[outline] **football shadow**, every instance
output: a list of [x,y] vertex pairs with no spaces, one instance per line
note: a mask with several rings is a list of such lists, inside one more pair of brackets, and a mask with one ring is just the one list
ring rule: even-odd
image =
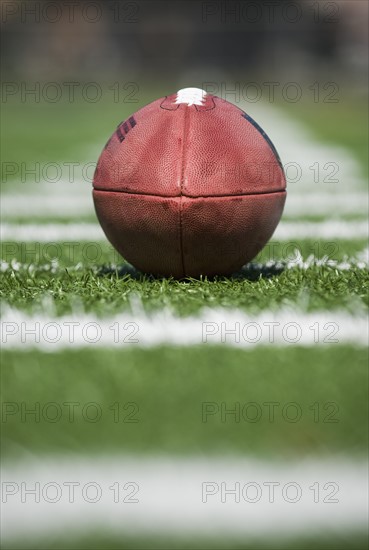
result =
[[109,276],[114,275],[120,278],[129,277],[135,280],[151,279],[153,277],[150,275],[146,275],[139,271],[130,264],[124,264],[119,266],[114,267],[106,265],[101,266],[98,272],[98,276]]
[[[246,264],[238,271],[229,276],[217,276],[207,277],[207,280],[213,282],[221,280],[241,280],[256,281],[262,279],[272,278],[281,274],[285,270],[285,266],[280,262],[267,264],[253,263]],[[151,275],[141,272],[129,264],[124,264],[116,267],[106,266],[102,266],[98,272],[98,276],[109,276],[114,275],[120,278],[129,278],[140,281],[153,281],[167,279],[169,277]],[[179,280],[182,282],[187,283],[204,280],[204,278],[191,278],[187,277]]]
[[243,280],[256,281],[260,279],[267,279],[272,278],[279,275],[285,271],[285,265],[280,262],[275,262],[277,263],[269,264],[249,263],[244,266],[237,272],[228,277],[233,280]]

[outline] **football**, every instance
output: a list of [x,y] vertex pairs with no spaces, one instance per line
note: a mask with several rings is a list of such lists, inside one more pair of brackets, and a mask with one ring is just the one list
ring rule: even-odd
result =
[[93,196],[97,216],[108,239],[121,255],[138,270],[160,276],[172,276],[176,278],[222,275],[230,275],[254,258],[271,237],[281,217],[286,197],[286,181],[281,161],[273,144],[267,135],[249,115],[231,103],[197,88],[187,88],[148,104],[118,125],[99,158],[93,180]]

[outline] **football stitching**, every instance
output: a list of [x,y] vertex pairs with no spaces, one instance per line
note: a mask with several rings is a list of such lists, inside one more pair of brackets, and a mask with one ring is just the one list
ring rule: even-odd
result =
[[237,198],[249,196],[266,195],[274,194],[278,193],[287,192],[285,187],[279,189],[267,191],[244,193],[233,194],[209,195],[199,195],[193,196],[182,193],[178,195],[165,195],[150,193],[142,193],[136,192],[132,190],[130,191],[114,189],[94,187],[94,185],[93,190],[103,192],[123,194],[132,195],[152,197],[172,199],[180,199],[184,197],[191,199],[200,199],[205,198],[209,199],[216,198]]
[[171,200],[176,200],[180,201],[184,198],[193,200],[202,199],[235,199],[244,197],[265,196],[272,195],[280,193],[287,193],[286,188],[266,192],[254,193],[249,193],[230,195],[201,195],[197,196],[181,195],[163,195],[144,193],[138,193],[127,191],[123,191],[107,189],[102,189],[93,187],[93,191],[104,193],[115,193],[124,195],[128,195],[140,197],[144,197],[161,198]]

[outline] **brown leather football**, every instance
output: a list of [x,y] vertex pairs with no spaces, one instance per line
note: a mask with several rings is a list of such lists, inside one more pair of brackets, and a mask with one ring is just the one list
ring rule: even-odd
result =
[[93,197],[98,218],[108,239],[124,258],[138,269],[152,274],[177,277],[208,275],[228,275],[238,270],[255,256],[271,237],[281,217],[286,197],[286,180],[280,159],[270,139],[252,118],[233,104],[196,88],[188,88],[149,104],[120,124],[106,145],[98,161],[93,184]]

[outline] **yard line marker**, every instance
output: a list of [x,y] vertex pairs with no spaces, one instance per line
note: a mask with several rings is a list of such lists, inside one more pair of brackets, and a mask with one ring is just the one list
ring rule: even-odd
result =
[[[0,229],[0,236],[3,241],[22,242],[38,242],[101,241],[105,240],[104,234],[98,223],[76,223],[26,224],[2,223]],[[292,241],[296,239],[336,239],[345,240],[366,239],[369,234],[368,222],[355,220],[346,221],[342,220],[332,220],[317,222],[294,222],[282,220],[273,236],[273,240]]]
[[96,348],[123,349],[133,347],[151,348],[162,345],[181,346],[208,345],[219,345],[235,347],[240,349],[251,350],[258,346],[290,347],[295,346],[311,347],[320,346],[327,348],[343,344],[364,347],[368,346],[369,320],[363,312],[354,315],[344,311],[319,311],[305,312],[288,309],[273,311],[267,310],[253,315],[237,309],[212,308],[203,308],[198,315],[179,317],[167,308],[150,314],[144,311],[139,299],[136,295],[131,302],[131,311],[107,318],[100,318],[93,314],[73,314],[59,317],[45,314],[28,314],[23,311],[5,307],[2,318],[1,329],[1,341],[3,349],[26,351],[35,348],[49,352],[85,348]]
[[[277,272],[286,269],[299,269],[306,270],[315,267],[325,267],[341,271],[347,271],[354,268],[361,269],[368,269],[369,263],[369,247],[358,253],[356,257],[351,258],[347,257],[341,260],[335,260],[326,255],[322,257],[317,257],[311,253],[305,260],[298,249],[294,250],[287,260],[269,260],[263,263],[250,262],[241,270],[252,273],[258,271],[262,274],[264,270],[268,270]],[[66,266],[60,266],[58,259],[55,258],[50,262],[42,264],[26,263],[13,259],[9,261],[0,259],[0,272],[4,273],[11,272],[26,272],[31,275],[39,273],[45,273],[56,274],[61,272],[65,272]],[[82,263],[78,263],[67,268],[69,272],[78,271],[86,268]],[[121,269],[121,266],[113,264],[109,267],[112,271]],[[95,265],[95,271],[99,272],[100,266]]]
[[369,211],[367,194],[358,192],[337,194],[321,192],[314,192],[302,196],[293,190],[287,189],[287,198],[284,211],[283,216],[290,218],[295,218],[304,215],[325,215],[328,219],[334,216],[338,216],[347,214],[360,215],[364,215],[368,216]]
[[4,194],[2,198],[2,207],[1,207],[3,219],[10,219],[23,216],[30,217],[43,217],[70,218],[93,214],[94,210],[91,193],[84,195],[75,194],[72,189],[69,194],[62,194],[55,196],[52,194],[28,194],[23,195],[13,194]]
[[274,241],[279,239],[285,241],[297,239],[307,239],[312,238],[323,239],[338,239],[342,240],[359,239],[363,239],[369,237],[369,226],[367,220],[359,221],[354,220],[350,221],[336,220],[330,220],[319,222],[292,222],[282,220],[272,237]]
[[[132,456],[98,457],[82,456],[47,458],[39,455],[36,461],[31,459],[3,464],[1,473],[3,493],[2,516],[2,535],[6,541],[22,536],[26,537],[63,534],[90,533],[92,525],[95,531],[108,529],[110,533],[185,535],[273,537],[277,536],[290,537],[315,533],[364,531],[367,525],[368,499],[366,461],[358,459],[315,458],[277,462],[239,458],[208,457],[204,458],[150,457]],[[119,485],[119,502],[115,502]],[[32,487],[32,494],[25,492]],[[39,494],[39,502],[34,501]]]
[[34,224],[19,224],[3,223],[0,227],[0,236],[3,241],[30,242],[34,241],[39,242],[57,242],[80,241],[101,241],[105,239],[104,233],[98,223],[70,223]]

